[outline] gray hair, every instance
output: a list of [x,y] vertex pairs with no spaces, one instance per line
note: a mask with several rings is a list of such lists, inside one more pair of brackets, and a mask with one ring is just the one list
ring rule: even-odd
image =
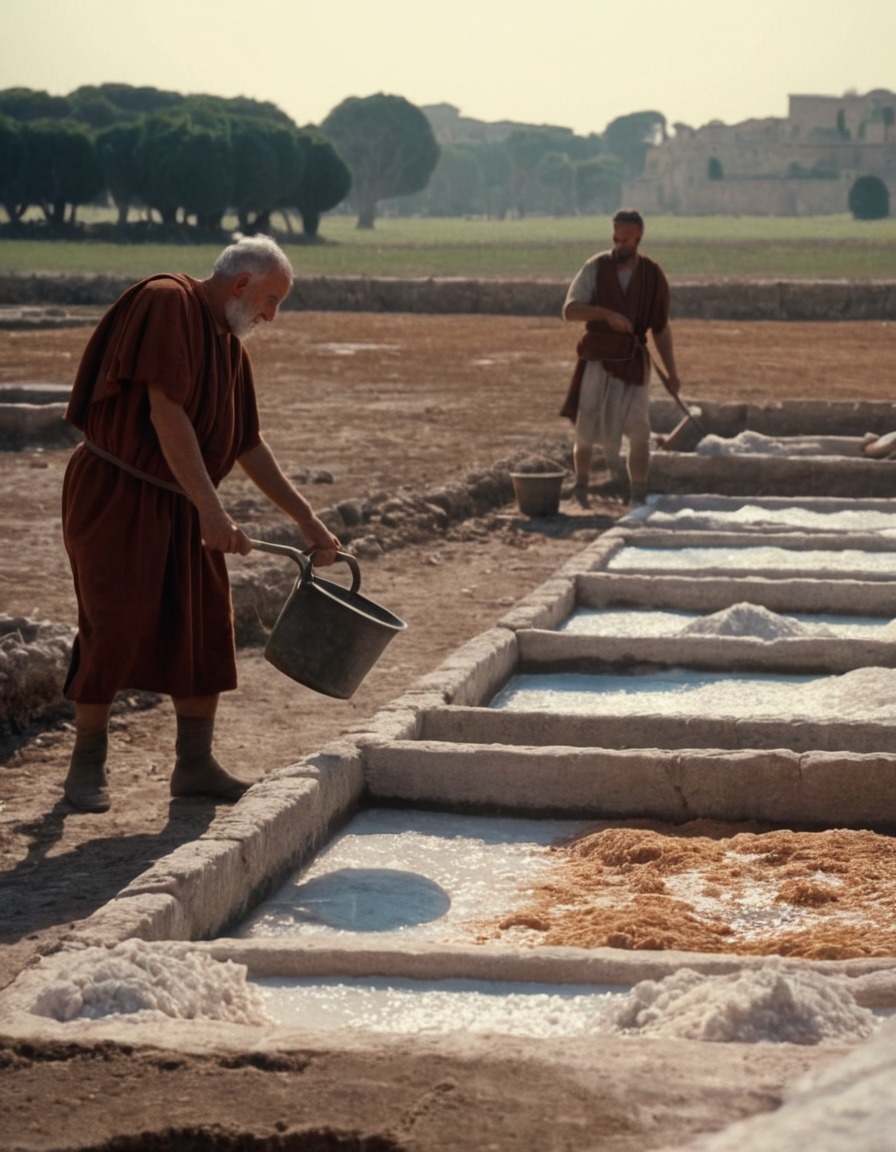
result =
[[213,266],[213,273],[230,278],[248,271],[254,275],[263,275],[275,268],[279,268],[293,282],[294,273],[289,259],[277,243],[268,236],[258,235],[249,237],[241,237],[222,251],[217,258]]

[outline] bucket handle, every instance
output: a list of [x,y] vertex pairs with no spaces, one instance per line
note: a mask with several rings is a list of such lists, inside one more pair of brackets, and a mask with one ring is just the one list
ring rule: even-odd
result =
[[[296,548],[290,546],[262,541],[250,538],[250,543],[254,549],[271,553],[284,555],[294,560],[298,565],[301,571],[300,575],[301,585],[306,586],[310,583],[313,577],[313,567],[310,557],[314,550],[307,554]],[[359,565],[355,557],[339,550],[336,554],[335,560],[347,563],[352,575],[350,594],[354,595],[360,587],[361,578]]]

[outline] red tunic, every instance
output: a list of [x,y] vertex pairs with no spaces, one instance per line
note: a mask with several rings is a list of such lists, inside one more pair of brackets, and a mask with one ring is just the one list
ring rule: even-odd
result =
[[[67,698],[84,703],[108,703],[121,688],[140,689],[183,697],[214,694],[237,686],[231,600],[225,556],[202,546],[197,509],[186,496],[137,477],[81,445],[74,451],[64,476],[62,509],[63,534],[75,581],[79,629],[64,690]],[[174,484],[151,421],[147,385],[158,385],[170,399],[182,405],[194,428],[205,465],[216,487],[241,455],[261,442],[251,365],[240,341],[217,327],[200,282],[183,275],[162,275],[145,280],[126,291],[99,323],[82,357],[65,417],[94,444],[147,475]]]

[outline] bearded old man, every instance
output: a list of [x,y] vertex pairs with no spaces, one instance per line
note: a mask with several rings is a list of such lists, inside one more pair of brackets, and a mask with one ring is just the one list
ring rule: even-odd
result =
[[[564,320],[586,324],[586,331],[578,343],[576,369],[561,413],[575,423],[573,455],[576,475],[573,498],[587,506],[589,479],[594,445],[600,442],[607,465],[618,485],[624,486],[627,478],[631,503],[643,503],[647,496],[650,454],[649,385],[651,362],[647,346],[647,331],[651,331],[668,376],[663,382],[674,398],[680,391],[669,318],[670,294],[667,278],[659,264],[638,252],[644,231],[644,220],[638,210],[621,208],[613,217],[612,248],[588,259],[570,284],[563,310]],[[628,441],[627,469],[621,462],[621,444],[624,436]]]
[[75,809],[100,813],[110,807],[106,767],[108,722],[113,698],[123,688],[171,695],[176,719],[175,762],[170,782],[171,796],[207,795],[231,803],[252,783],[226,771],[211,754],[218,694],[236,687],[235,641],[225,553],[248,554],[251,541],[225,510],[216,488],[236,463],[274,504],[295,522],[315,564],[330,564],[341,545],[282,471],[260,432],[252,367],[242,342],[259,322],[272,322],[293,284],[293,270],[284,252],[267,237],[250,237],[225,247],[204,281],[180,274],[157,274],[129,288],[101,320],[84,351],[65,418],[85,435],[68,464],[63,484],[62,523],[78,604],[78,630],[64,692],[75,704],[75,742],[63,792]]

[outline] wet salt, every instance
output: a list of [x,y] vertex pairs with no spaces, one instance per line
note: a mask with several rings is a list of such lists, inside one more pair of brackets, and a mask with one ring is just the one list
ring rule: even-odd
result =
[[549,845],[557,838],[574,833],[587,825],[576,821],[499,818],[486,819],[448,813],[408,812],[371,809],[359,813],[339,836],[334,837],[309,866],[283,885],[243,923],[236,934],[245,938],[394,932],[412,934],[414,940],[470,940],[470,920],[504,909],[523,898],[550,866]]
[[[558,626],[558,632],[574,635],[634,637],[639,636],[661,637],[682,634],[689,624],[708,618],[695,611],[652,609],[579,609]],[[791,613],[779,615],[771,613],[787,625],[793,623],[800,625],[799,635],[807,638],[829,636],[865,638],[877,632],[881,639],[896,633],[896,622],[878,617],[857,617],[823,614],[814,615]],[[740,635],[752,635],[746,628]],[[764,621],[759,630],[764,631],[767,625]]]
[[785,970],[782,965],[772,962],[761,968],[717,976],[704,976],[685,968],[660,981],[645,981],[635,986],[630,994],[607,1009],[607,1021],[609,1028],[622,1033],[719,1042],[816,1044],[821,1043],[856,1043],[870,1036],[877,1024],[872,1011],[857,1004],[844,980],[809,971]]
[[740,527],[786,527],[805,531],[886,532],[896,531],[896,515],[893,511],[865,509],[843,509],[820,511],[794,504],[786,507],[765,507],[754,504],[745,504],[733,509],[685,507],[669,511],[661,507],[650,509],[643,518],[652,528],[678,528],[693,531],[722,531]]
[[746,454],[782,457],[803,456],[822,456],[829,455],[857,457],[861,454],[855,441],[847,437],[770,437],[757,432],[747,430],[734,437],[727,438],[712,434],[704,437],[696,447],[696,454],[706,456],[739,455]]
[[31,1012],[65,1022],[80,1019],[96,1019],[116,1015],[223,1021],[242,1024],[262,1024],[268,1022],[260,993],[246,982],[246,968],[230,961],[221,962],[178,942],[152,944],[133,938],[111,948],[91,947],[75,953],[62,954],[49,961],[55,973],[38,994]]
[[435,981],[400,978],[356,978],[263,979],[256,982],[270,1016],[278,1025],[321,1030],[347,1028],[382,1033],[418,1035],[455,1032],[541,1037],[622,1034],[729,1043],[855,1044],[871,1035],[880,1023],[871,1010],[856,1004],[845,979],[792,969],[772,960],[763,966],[720,976],[705,976],[684,968],[660,980],[643,981],[628,990],[619,987],[539,984],[451,979]]
[[518,674],[492,699],[490,707],[511,711],[552,711],[569,715],[612,716],[653,714],[672,716],[701,715],[709,717],[770,716],[836,716],[842,720],[855,719],[896,720],[896,670],[881,668],[861,668],[839,676],[790,675],[751,673],[714,673],[672,668],[648,674],[615,675],[587,674]]
[[723,571],[744,575],[760,575],[764,572],[786,571],[809,575],[816,579],[823,579],[825,575],[847,573],[856,578],[896,572],[896,555],[891,551],[789,549],[771,545],[715,546],[670,548],[631,545],[623,547],[609,558],[607,570],[628,572],[671,571],[685,571],[692,575]]
[[257,981],[269,1014],[281,1025],[318,1029],[347,1028],[383,1033],[430,1034],[462,1031],[477,1034],[506,1034],[536,1037],[588,1035],[602,1030],[605,1006],[621,994],[620,989],[603,986],[552,985],[451,979],[436,981],[391,978],[348,979],[333,978],[287,981],[270,979]]

